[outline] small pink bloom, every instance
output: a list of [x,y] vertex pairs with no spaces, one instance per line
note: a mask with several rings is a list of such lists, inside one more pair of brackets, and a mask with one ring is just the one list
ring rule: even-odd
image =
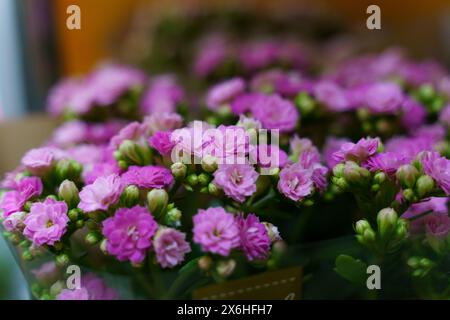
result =
[[270,249],[271,241],[270,237],[264,224],[260,222],[258,217],[250,212],[245,219],[242,214],[237,217],[237,223],[239,228],[240,234],[241,249],[243,250],[246,256],[249,261],[258,260],[263,260],[267,258]]
[[251,165],[243,164],[225,164],[219,166],[218,170],[215,171],[214,176],[214,182],[218,187],[222,188],[227,196],[240,203],[244,202],[246,197],[251,196],[256,190],[256,182],[259,175]]
[[80,209],[86,212],[92,212],[98,210],[107,210],[109,206],[114,204],[118,201],[121,194],[124,188],[124,184],[122,182],[120,177],[116,174],[112,174],[105,177],[99,177],[92,185],[87,185],[83,188],[79,194],[80,198],[80,202],[78,206]]
[[185,239],[187,235],[175,229],[169,228],[160,228],[156,233],[153,243],[158,263],[164,268],[171,268],[177,265],[183,261],[186,254],[191,251],[189,244]]
[[144,166],[146,167],[133,166],[129,167],[128,171],[122,174],[122,180],[123,184],[128,185],[134,185],[143,188],[164,188],[172,184],[173,180],[173,177],[170,170],[164,167],[158,166],[151,166]]

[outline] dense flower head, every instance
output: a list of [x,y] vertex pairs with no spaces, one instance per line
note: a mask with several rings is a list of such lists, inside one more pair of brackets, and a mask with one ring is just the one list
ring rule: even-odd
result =
[[42,180],[38,177],[24,177],[15,184],[15,190],[7,191],[3,196],[1,201],[0,208],[3,212],[3,216],[5,218],[14,213],[21,210],[25,203],[32,198],[36,197],[41,195],[43,189]]
[[368,159],[363,165],[365,167],[370,171],[373,172],[381,171],[391,176],[394,175],[397,170],[400,166],[409,162],[403,155],[395,152],[386,152],[384,153],[379,153]]
[[450,195],[450,160],[445,158],[441,156],[436,152],[424,152],[421,156],[421,160],[425,173],[434,179],[439,187],[444,191],[447,196]]
[[100,177],[96,179],[93,183],[84,187],[79,194],[80,200],[78,207],[82,210],[86,212],[92,212],[98,210],[107,210],[109,207],[117,202],[124,188],[124,184],[121,179],[117,174],[112,174],[105,177]]
[[155,149],[162,155],[165,156],[170,155],[170,154],[172,150],[175,145],[171,139],[171,134],[173,134],[169,131],[158,131],[153,134],[153,136],[149,138],[149,144]]
[[333,154],[334,161],[341,162],[345,160],[349,160],[359,162],[363,162],[365,161],[376,153],[380,143],[379,139],[367,138],[362,138],[356,143],[348,142],[341,145],[340,150]]
[[154,239],[153,244],[156,254],[157,260],[161,267],[166,268],[171,268],[181,263],[184,259],[186,254],[190,252],[191,250],[189,243],[185,240],[186,234],[172,228],[160,228],[156,233]]
[[287,132],[291,131],[295,128],[300,117],[299,113],[294,105],[291,101],[281,98],[278,94],[268,95],[259,98],[257,104],[252,105],[251,111],[255,119],[259,120],[265,129],[277,129],[281,132]]
[[235,97],[239,95],[244,92],[245,88],[245,82],[240,78],[234,78],[229,80],[228,80],[218,84],[211,88],[208,93],[206,99],[206,103],[209,109],[214,110],[224,105],[229,103]]
[[345,90],[337,84],[333,82],[329,81],[319,81],[314,87],[314,93],[317,100],[326,106],[329,110],[334,111],[340,112],[344,111],[349,110],[351,106],[349,97]]
[[56,242],[59,241],[66,231],[69,220],[67,213],[68,209],[67,204],[63,201],[57,201],[51,198],[47,198],[44,202],[37,202],[32,205],[30,209],[30,212],[26,217],[23,222],[25,226],[23,234],[37,246],[40,246],[45,244],[52,245]]
[[244,93],[237,96],[232,102],[230,106],[233,113],[237,115],[243,114],[248,112],[257,104],[259,99],[264,98],[264,94],[257,92],[253,92],[249,93]]
[[251,165],[245,164],[223,164],[215,171],[213,183],[222,189],[227,196],[240,203],[244,202],[247,197],[251,196],[256,190],[256,181],[259,175]]
[[134,166],[129,167],[127,171],[122,174],[121,178],[124,185],[134,185],[143,188],[164,188],[172,184],[173,180],[173,177],[170,170],[164,167],[158,166],[153,166],[149,165],[144,167]]
[[295,163],[284,168],[280,173],[280,178],[278,184],[278,190],[285,196],[290,199],[294,201],[300,201],[305,198],[309,196],[313,191],[314,185],[312,178],[313,171],[303,167],[300,163]]
[[143,138],[145,134],[145,129],[146,129],[142,123],[136,122],[132,122],[120,130],[118,134],[113,137],[110,142],[110,148],[113,150],[117,150],[120,146],[125,140],[139,140]]
[[88,185],[93,184],[97,179],[101,177],[105,177],[109,176],[113,174],[119,174],[121,170],[118,166],[116,161],[107,161],[103,162],[95,163],[90,166],[85,166],[82,175],[85,184]]
[[226,212],[222,207],[213,207],[205,210],[200,210],[193,218],[194,225],[193,232],[193,239],[195,243],[199,244],[204,252],[210,252],[224,256],[228,256],[233,248],[237,248],[240,244],[240,235],[239,228],[232,213]]
[[336,160],[333,156],[334,153],[340,150],[343,144],[350,142],[347,138],[328,137],[323,148],[323,152],[322,153],[326,164],[330,169],[334,168],[334,166],[340,162]]
[[320,162],[320,158],[321,158],[320,154],[317,148],[310,139],[306,138],[301,138],[297,135],[295,135],[290,139],[289,143],[290,149],[290,156],[293,160],[298,161],[298,160],[304,152],[310,152],[310,156],[312,156],[316,162]]
[[379,114],[390,114],[398,112],[400,109],[404,99],[403,94],[399,86],[393,83],[376,83],[371,85],[366,88],[365,97],[365,104],[372,113]]
[[270,250],[271,240],[265,225],[259,221],[259,218],[254,214],[250,213],[245,218],[242,214],[237,217],[237,223],[239,228],[240,234],[240,247],[243,251],[249,261],[256,260],[262,260],[266,259],[268,255]]
[[46,171],[53,165],[55,161],[60,159],[64,157],[64,152],[58,149],[49,147],[41,147],[43,148],[32,149],[25,154],[21,161],[22,165],[29,171],[33,174],[39,175]]
[[136,206],[132,208],[121,208],[116,211],[113,217],[106,219],[103,223],[103,228],[102,232],[107,241],[107,249],[110,254],[116,256],[118,260],[123,261],[129,260],[133,263],[141,263],[144,259],[147,252],[152,246],[152,238],[156,231],[158,226],[151,214],[146,208],[140,206]]

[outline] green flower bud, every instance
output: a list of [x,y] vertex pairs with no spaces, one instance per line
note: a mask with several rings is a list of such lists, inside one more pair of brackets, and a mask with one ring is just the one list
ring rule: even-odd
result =
[[73,160],[66,159],[62,159],[57,162],[55,168],[55,174],[58,181],[62,181],[66,179],[71,180],[77,180],[79,177],[82,171],[82,166],[77,162]]
[[300,92],[295,99],[295,103],[302,115],[306,115],[310,113],[315,109],[316,105],[316,101],[306,92]]
[[416,181],[420,174],[419,172],[414,166],[410,165],[403,165],[398,168],[396,173],[396,177],[401,184],[404,188],[413,188],[416,182]]
[[202,186],[207,186],[212,179],[212,178],[209,174],[205,173],[202,173],[198,175],[198,183]]
[[71,221],[77,221],[79,217],[79,209],[71,209],[70,211],[69,209],[68,216]]
[[198,177],[195,173],[191,173],[193,174],[188,175],[186,179],[187,183],[191,186],[193,187],[197,185],[199,181],[198,178]]
[[146,146],[141,146],[137,143],[133,141],[129,140],[124,140],[121,144],[119,148],[120,153],[122,154],[123,158],[134,164],[142,165],[149,163],[151,157],[151,153],[150,149]]
[[172,174],[176,180],[181,180],[185,177],[187,172],[187,168],[186,165],[180,162],[178,162],[173,164],[172,163],[171,170]]
[[332,181],[338,188],[342,190],[346,190],[349,186],[346,180],[342,177],[336,178],[337,177],[332,177]]
[[356,163],[352,161],[347,161],[344,168],[343,172],[343,176],[347,182],[351,185],[358,185],[358,186],[367,184],[369,181],[371,176],[369,171],[366,169],[361,167]]
[[22,259],[26,261],[30,261],[33,260],[33,256],[29,250],[25,250],[22,254]]
[[108,240],[104,239],[100,242],[100,250],[106,255],[108,255],[109,254],[107,248],[107,241]]
[[410,202],[413,202],[415,198],[415,195],[413,190],[411,189],[405,189],[402,194],[403,198]]
[[360,234],[362,235],[366,229],[371,229],[370,223],[365,219],[357,221],[355,225],[355,229],[356,233]]
[[84,226],[84,220],[77,220],[76,223],[76,228],[79,229],[83,228]]
[[376,184],[380,184],[384,182],[386,179],[386,174],[383,172],[379,172],[374,175],[374,179],[373,179]]
[[32,201],[26,201],[24,207],[23,206],[24,211],[29,212],[33,203]]
[[217,274],[221,277],[226,278],[230,276],[234,272],[236,265],[236,261],[233,259],[228,259],[230,260],[220,261],[218,263],[216,269]]
[[160,217],[160,215],[164,213],[168,204],[169,197],[167,193],[164,189],[154,189],[147,193],[148,210],[156,217]]
[[134,185],[128,185],[124,190],[120,197],[120,203],[124,206],[130,208],[138,204],[140,197],[140,191],[138,187]]
[[208,184],[208,190],[209,194],[215,196],[219,196],[220,194],[220,190],[221,192],[220,188],[219,188],[212,182]]
[[120,151],[119,150],[115,150],[117,151],[114,151],[113,155],[115,160],[118,161],[123,160],[123,157]]
[[95,232],[89,232],[85,237],[85,242],[89,245],[93,245],[97,244],[100,240],[100,236]]
[[61,254],[56,257],[56,265],[59,267],[64,267],[68,265],[70,261],[70,260],[67,254]]
[[395,229],[397,225],[398,217],[397,213],[391,208],[385,208],[381,210],[380,210],[377,216],[378,231],[380,235],[381,239],[387,240],[390,235],[392,234]]
[[218,166],[217,162],[217,158],[210,155],[205,155],[207,156],[203,157],[201,164],[203,170],[209,173],[215,172]]
[[414,269],[418,268],[420,264],[420,258],[415,256],[411,257],[407,260],[408,267],[409,266]]
[[421,175],[418,179],[416,183],[416,189],[419,197],[422,198],[427,195],[433,190],[435,185],[434,180],[430,177],[426,175]]
[[182,213],[179,209],[175,208],[169,209],[165,217],[165,223],[170,226],[174,227],[178,227],[181,226],[181,221]]
[[80,199],[79,196],[79,191],[75,183],[69,180],[64,180],[61,184],[58,191],[58,195],[60,199],[64,200],[67,204],[69,208],[75,208],[78,204]]
[[426,84],[421,86],[420,86],[417,93],[419,98],[422,102],[430,102],[435,96],[435,91],[432,85]]
[[280,236],[278,228],[274,225],[268,222],[263,222],[264,225],[268,233],[270,239],[272,243],[274,243],[281,240],[281,236]]
[[343,175],[345,165],[342,163],[340,163],[336,165],[333,169],[333,175],[336,177],[342,177]]

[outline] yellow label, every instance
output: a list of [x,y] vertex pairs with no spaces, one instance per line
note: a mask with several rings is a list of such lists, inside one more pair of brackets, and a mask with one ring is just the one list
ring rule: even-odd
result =
[[193,292],[193,299],[198,300],[223,300],[244,299],[263,300],[267,299],[278,300],[298,300],[301,298],[302,280],[302,267],[293,267],[264,273],[236,280],[233,280],[200,288]]

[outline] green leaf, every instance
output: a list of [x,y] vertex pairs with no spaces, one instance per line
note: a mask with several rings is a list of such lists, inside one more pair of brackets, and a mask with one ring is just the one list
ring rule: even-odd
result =
[[335,265],[335,271],[341,276],[347,280],[353,283],[363,285],[366,283],[367,275],[366,270],[367,272],[367,265],[363,262],[348,255],[340,255],[336,258]]

